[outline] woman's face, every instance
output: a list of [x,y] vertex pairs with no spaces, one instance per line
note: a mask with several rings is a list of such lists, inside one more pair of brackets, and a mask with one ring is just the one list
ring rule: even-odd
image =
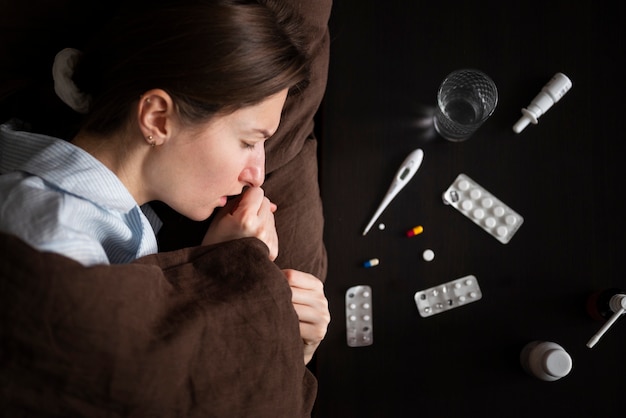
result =
[[191,126],[175,123],[171,138],[162,145],[152,149],[152,164],[148,165],[146,178],[148,191],[155,199],[162,201],[178,212],[194,220],[203,220],[209,217],[216,207],[225,206],[227,197],[240,194],[245,186],[261,186],[265,176],[265,142],[278,128],[287,93],[286,89],[255,105],[240,109],[230,114],[218,116],[203,124]]

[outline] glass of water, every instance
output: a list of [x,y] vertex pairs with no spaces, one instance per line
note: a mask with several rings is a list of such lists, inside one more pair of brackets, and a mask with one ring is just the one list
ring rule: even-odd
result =
[[441,84],[437,94],[437,106],[434,118],[434,126],[438,133],[446,139],[457,142],[466,140],[489,118],[495,109],[498,99],[498,94],[496,86],[492,79],[481,71],[473,69],[462,69],[450,73]]

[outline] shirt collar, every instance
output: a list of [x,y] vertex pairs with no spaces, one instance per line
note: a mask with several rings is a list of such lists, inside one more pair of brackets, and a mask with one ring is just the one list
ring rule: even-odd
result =
[[37,176],[67,193],[90,200],[107,209],[127,212],[137,206],[136,201],[117,176],[103,164],[89,153],[67,141],[45,135],[16,130],[9,124],[0,125],[0,174],[15,171],[20,171]]

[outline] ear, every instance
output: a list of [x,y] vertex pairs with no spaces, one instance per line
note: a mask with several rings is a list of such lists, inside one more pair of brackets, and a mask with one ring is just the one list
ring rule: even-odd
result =
[[153,89],[144,93],[140,98],[137,109],[139,127],[146,141],[151,145],[162,145],[172,133],[174,118],[176,115],[174,102],[169,94],[163,90],[159,89]]

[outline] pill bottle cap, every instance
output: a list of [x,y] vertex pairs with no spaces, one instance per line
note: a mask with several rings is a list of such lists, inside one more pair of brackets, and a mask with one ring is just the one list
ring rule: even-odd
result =
[[565,377],[571,370],[572,366],[572,362],[571,358],[567,352],[561,349],[551,349],[544,354],[543,361],[543,368],[546,373],[557,378]]

